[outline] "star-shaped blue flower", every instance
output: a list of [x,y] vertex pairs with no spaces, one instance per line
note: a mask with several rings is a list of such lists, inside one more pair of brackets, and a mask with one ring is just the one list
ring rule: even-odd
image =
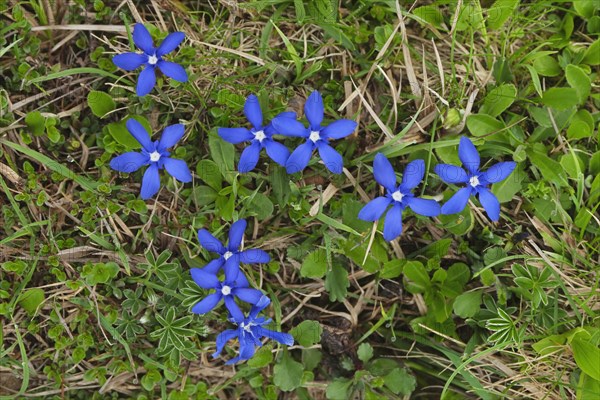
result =
[[489,218],[493,221],[498,221],[500,214],[500,203],[494,194],[489,190],[488,186],[493,183],[499,182],[507,178],[516,167],[516,162],[501,162],[494,165],[484,172],[479,171],[480,161],[480,156],[472,142],[466,137],[461,137],[458,148],[458,154],[461,161],[466,170],[457,166],[445,164],[438,164],[434,170],[444,182],[453,184],[462,183],[467,184],[467,186],[457,191],[441,208],[442,214],[453,214],[461,212],[466,206],[471,195],[478,195],[479,200],[486,211]]
[[436,201],[428,199],[416,198],[411,191],[422,181],[425,170],[425,163],[422,159],[415,160],[408,164],[404,172],[401,184],[397,186],[396,176],[392,166],[387,158],[379,152],[374,158],[373,172],[376,181],[386,189],[386,195],[375,198],[362,208],[358,216],[361,220],[370,221],[377,221],[382,217],[390,205],[392,205],[385,218],[383,236],[386,241],[390,241],[402,234],[402,213],[407,206],[417,214],[432,217],[439,215],[440,207]]
[[239,250],[247,223],[245,219],[241,219],[232,224],[230,228],[228,246],[226,247],[210,233],[205,229],[198,230],[198,239],[201,245],[209,251],[218,253],[220,257],[210,262],[202,269],[208,273],[216,275],[222,267],[226,271],[230,271],[230,276],[235,280],[235,271],[239,271],[239,266],[240,262],[249,264],[256,263],[266,263],[270,262],[270,256],[264,251],[257,249],[249,249],[242,251]]
[[159,170],[164,167],[171,176],[180,181],[186,183],[192,181],[192,176],[188,167],[185,161],[179,159],[171,158],[167,149],[175,145],[181,138],[184,134],[184,125],[178,124],[169,126],[164,129],[161,139],[156,141],[152,142],[148,133],[142,125],[134,119],[129,119],[126,123],[127,129],[137,141],[141,144],[142,148],[141,152],[129,152],[116,157],[109,162],[112,169],[122,172],[129,173],[136,171],[144,165],[149,165],[142,179],[141,194],[142,199],[148,199],[154,196],[158,191],[160,187],[160,179]]
[[213,309],[223,300],[226,307],[232,315],[240,315],[241,311],[235,301],[236,298],[247,303],[254,304],[258,303],[263,294],[260,290],[249,288],[249,284],[243,273],[239,271],[239,267],[232,265],[225,265],[225,273],[223,281],[219,280],[216,275],[199,268],[192,268],[190,271],[192,278],[199,287],[206,289],[215,289],[214,293],[210,294],[193,306],[192,312],[198,314],[203,314],[207,313]]
[[187,82],[188,78],[185,69],[180,65],[176,63],[164,60],[163,57],[177,48],[186,36],[181,32],[175,32],[168,35],[157,49],[155,49],[151,35],[143,24],[137,23],[134,28],[132,36],[136,46],[144,52],[142,54],[131,52],[117,55],[113,57],[113,63],[118,67],[128,71],[136,69],[143,65],[147,67],[139,74],[136,90],[138,96],[143,96],[151,92],[156,82],[155,68],[159,68],[161,72],[167,76],[180,82]]
[[266,337],[272,339],[282,344],[290,346],[294,344],[294,339],[292,335],[285,333],[277,332],[263,327],[271,322],[271,319],[267,319],[263,317],[258,317],[259,313],[270,304],[270,300],[267,296],[263,296],[251,309],[247,318],[241,313],[231,313],[230,320],[238,325],[238,329],[233,329],[225,330],[217,336],[216,343],[216,352],[212,355],[214,359],[219,356],[227,342],[237,337],[240,343],[240,350],[238,356],[226,362],[226,364],[234,364],[241,361],[250,359],[255,353],[256,347],[262,347],[261,338]]
[[[248,120],[251,124],[253,128],[249,129],[243,127],[235,128],[219,128],[218,133],[221,138],[226,141],[233,144],[238,144],[250,140],[251,144],[245,148],[241,155],[238,167],[238,171],[242,173],[246,173],[254,169],[259,159],[260,151],[264,148],[271,159],[280,165],[285,166],[289,156],[289,150],[282,144],[273,140],[273,135],[277,133],[271,122],[265,126],[263,124],[263,117],[258,98],[252,94],[247,99],[244,106],[244,112]],[[282,118],[295,120],[296,116],[295,112],[285,112],[278,114],[277,118]]]
[[343,160],[341,155],[329,144],[329,140],[340,139],[350,135],[356,128],[358,124],[354,121],[343,119],[337,120],[326,126],[322,126],[324,115],[324,107],[321,95],[318,91],[313,91],[307,100],[304,107],[305,114],[309,122],[309,127],[307,128],[301,123],[295,120],[280,118],[273,119],[273,125],[278,132],[287,136],[306,138],[306,142],[298,146],[291,154],[286,163],[286,169],[289,174],[299,172],[305,169],[309,162],[315,148],[318,149],[321,158],[328,169],[335,174],[341,174],[343,170]]

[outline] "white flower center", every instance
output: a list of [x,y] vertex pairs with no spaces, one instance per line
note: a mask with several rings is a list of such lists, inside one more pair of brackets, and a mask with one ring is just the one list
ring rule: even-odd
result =
[[227,296],[231,294],[231,288],[228,286],[226,285],[222,287],[221,291],[223,296]]
[[317,141],[321,139],[320,134],[318,131],[311,131],[309,138],[309,140],[311,140],[314,144]]
[[156,162],[161,158],[161,154],[157,151],[154,151],[154,152],[150,154],[150,159],[152,162]]
[[227,251],[223,256],[226,262],[233,254],[231,251]]
[[393,200],[398,201],[396,202],[401,202],[404,196],[400,191],[395,191],[392,195]]
[[148,64],[153,65],[155,65],[158,61],[158,59],[156,55],[150,55],[152,56],[148,56]]
[[255,325],[256,324],[251,323],[251,322],[246,325],[243,321],[240,325],[241,328],[245,331],[249,333],[253,333],[251,331],[251,327]]
[[259,131],[254,133],[254,138],[260,142],[262,142],[266,137],[266,136],[263,130],[261,130]]
[[479,182],[478,176],[474,176],[470,178],[469,183],[472,187],[476,187],[476,186],[480,185],[480,180]]

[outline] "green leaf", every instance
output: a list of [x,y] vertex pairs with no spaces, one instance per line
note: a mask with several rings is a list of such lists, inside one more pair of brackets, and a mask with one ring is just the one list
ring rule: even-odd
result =
[[563,110],[578,105],[578,93],[575,89],[571,88],[559,87],[551,88],[545,91],[542,96],[541,100],[543,104],[549,107],[553,108],[557,110]]
[[326,249],[317,249],[316,251],[312,252],[307,256],[302,264],[301,268],[300,273],[302,277],[317,278],[322,278],[327,271],[328,264],[327,262]]
[[473,136],[484,136],[500,131],[506,127],[503,122],[489,115],[483,114],[472,114],[467,117],[466,124],[469,131]]
[[273,354],[271,346],[263,346],[258,349],[254,355],[248,362],[248,366],[255,368],[262,368],[266,366],[271,364],[273,360]]
[[145,390],[150,391],[152,391],[155,387],[162,379],[160,372],[153,368],[148,370],[146,374],[142,377],[141,382],[141,384]]
[[474,290],[476,291],[467,292],[460,295],[455,299],[453,307],[454,313],[462,318],[469,318],[474,316],[479,311],[482,297],[482,290]]
[[314,345],[320,342],[323,330],[319,322],[311,320],[305,320],[291,330],[290,332],[298,344],[304,347],[309,347]]
[[578,15],[586,19],[593,17],[595,12],[597,8],[597,0],[574,0],[573,3],[573,7]]
[[561,74],[562,70],[555,58],[549,55],[545,55],[535,59],[533,63],[533,67],[539,74],[539,75],[551,77],[555,77]]
[[493,117],[497,117],[498,116],[512,105],[516,98],[517,90],[513,84],[504,84],[495,88],[488,93],[485,98],[480,112],[482,114],[487,114]]
[[209,147],[212,158],[221,172],[222,175],[227,179],[234,170],[235,147],[230,143],[226,142],[219,137],[213,134],[209,134]]
[[431,25],[438,29],[442,28],[444,21],[444,17],[439,8],[439,7],[432,5],[428,5],[415,8],[412,13],[416,18],[418,20]]
[[462,293],[465,284],[469,281],[471,273],[469,268],[466,264],[458,262],[460,263],[455,263],[448,268],[447,273],[447,278],[444,282],[442,289],[443,294],[448,297],[455,297]]
[[102,118],[108,113],[112,111],[116,108],[116,104],[110,95],[104,92],[92,90],[88,93],[87,100],[88,105],[91,109],[92,113],[98,117]]
[[500,203],[511,201],[514,195],[520,192],[522,188],[522,183],[526,176],[523,170],[523,164],[519,163],[513,172],[505,179],[499,182],[493,184],[491,188],[492,192],[498,199]]
[[527,153],[530,160],[541,172],[545,179],[558,185],[558,186],[562,186],[566,184],[564,173],[560,164],[543,153],[535,150],[538,149],[528,149]]
[[325,288],[328,292],[330,301],[342,301],[345,299],[347,292],[347,288],[349,287],[348,272],[341,265],[334,264],[331,269],[327,272],[325,282]]
[[28,314],[34,314],[38,307],[44,302],[45,298],[45,293],[43,289],[37,288],[25,290],[20,296],[19,299],[19,303]]
[[263,220],[273,215],[274,206],[269,197],[262,193],[255,193],[252,198],[252,200],[248,203],[248,207],[251,212],[250,215],[255,215],[259,220]]
[[583,63],[593,66],[600,65],[600,39],[596,39],[590,46],[586,51],[584,56]]
[[518,4],[519,4],[520,0],[496,0],[492,6],[488,9],[487,14],[487,19],[486,21],[488,29],[493,30],[497,30],[503,26],[504,24],[513,13]]
[[359,346],[357,350],[357,355],[360,360],[365,363],[369,361],[372,358],[373,354],[373,349],[371,345],[368,343],[364,342],[359,345]]
[[26,114],[25,123],[33,135],[40,136],[44,134],[45,128],[45,119],[39,111],[33,111]]
[[344,379],[336,379],[328,384],[326,391],[326,395],[327,399],[332,400],[347,400],[349,397],[349,391],[352,384],[352,380]]
[[394,368],[389,374],[384,377],[384,382],[385,386],[391,390],[394,394],[399,395],[408,396],[415,390],[416,386],[416,380],[414,376],[408,372],[407,368]]
[[591,81],[587,74],[579,67],[570,64],[566,67],[565,72],[567,81],[572,88],[576,90],[579,100],[579,104],[585,103],[591,91]]
[[215,162],[211,160],[205,159],[206,160],[201,160],[197,163],[196,170],[197,175],[209,186],[216,191],[220,191],[222,187],[222,176],[220,170],[218,166]]
[[408,261],[405,265],[403,271],[404,275],[409,281],[406,287],[408,291],[414,294],[419,293],[423,293],[429,288],[431,284],[429,276],[425,268],[421,262],[417,261]]
[[600,381],[600,348],[591,344],[588,340],[576,337],[571,342],[571,346],[577,366],[584,372],[595,380]]
[[275,364],[274,371],[273,381],[277,387],[286,392],[294,390],[301,385],[303,374],[303,366],[292,358],[286,350],[284,353],[279,363]]

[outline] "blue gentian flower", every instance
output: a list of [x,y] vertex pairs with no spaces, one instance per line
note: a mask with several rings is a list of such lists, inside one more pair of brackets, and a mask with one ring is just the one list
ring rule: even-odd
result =
[[461,212],[465,207],[471,195],[478,195],[479,201],[486,211],[489,218],[493,221],[498,221],[500,214],[500,203],[494,194],[489,190],[488,186],[493,183],[499,182],[507,178],[516,167],[516,162],[501,162],[494,165],[485,172],[479,171],[480,161],[480,156],[472,142],[466,137],[461,137],[458,148],[458,154],[461,161],[466,170],[457,166],[445,164],[438,164],[434,170],[445,183],[463,183],[468,185],[458,191],[441,207],[442,214],[453,214]]
[[238,266],[230,265],[225,265],[225,272],[223,281],[220,281],[216,275],[199,268],[192,268],[190,271],[192,278],[197,285],[205,289],[215,289],[214,293],[210,294],[193,306],[192,312],[198,314],[203,314],[207,313],[213,309],[223,300],[227,308],[232,315],[240,315],[241,311],[235,301],[236,296],[240,300],[252,304],[256,304],[264,294],[261,291],[256,289],[250,288],[247,280],[243,273],[239,271]]
[[287,136],[306,138],[306,142],[298,146],[291,154],[286,163],[286,169],[289,174],[299,172],[305,169],[309,162],[315,148],[317,148],[321,158],[328,169],[335,174],[341,174],[343,170],[343,161],[342,157],[329,143],[329,139],[340,139],[350,135],[356,128],[358,124],[354,121],[343,119],[337,120],[326,126],[322,126],[324,115],[324,107],[321,95],[318,91],[313,91],[305,103],[304,111],[309,123],[308,129],[300,122],[293,120],[281,118],[274,118],[273,125],[278,132]]
[[[243,127],[235,128],[219,128],[218,133],[221,138],[226,141],[233,144],[238,144],[250,140],[251,144],[245,148],[241,155],[238,167],[238,171],[242,173],[246,173],[254,169],[259,159],[260,151],[264,148],[271,159],[280,165],[285,166],[289,156],[289,150],[282,144],[273,140],[273,135],[277,133],[271,122],[265,126],[263,124],[263,117],[258,98],[252,94],[246,100],[244,107],[244,112],[248,120],[251,124],[253,128],[249,129]],[[277,115],[278,118],[282,118],[295,120],[296,116],[295,112],[284,112]]]
[[203,269],[205,272],[216,275],[223,266],[225,271],[230,271],[230,275],[234,280],[236,279],[235,272],[239,270],[239,263],[266,263],[270,262],[270,256],[264,251],[257,249],[248,249],[243,251],[239,251],[245,229],[247,224],[245,219],[241,219],[231,225],[229,233],[229,242],[227,248],[210,233],[205,229],[198,230],[198,239],[201,245],[210,252],[215,252],[219,254],[220,258],[210,261]]
[[154,196],[158,191],[160,187],[160,181],[159,170],[164,167],[171,176],[180,181],[186,183],[192,181],[192,176],[188,167],[185,161],[179,159],[171,158],[167,149],[175,145],[181,138],[184,134],[184,125],[178,124],[169,126],[164,129],[161,139],[156,141],[152,142],[148,133],[142,125],[134,119],[129,119],[126,123],[127,129],[137,141],[141,144],[142,148],[141,152],[129,152],[116,157],[109,162],[112,169],[122,172],[129,173],[136,171],[144,165],[149,165],[142,179],[141,194],[142,199],[148,199]]
[[400,185],[396,185],[396,176],[392,166],[389,161],[382,153],[378,153],[374,158],[373,171],[375,180],[386,189],[386,195],[373,199],[361,209],[358,216],[361,220],[370,221],[378,221],[392,204],[392,208],[388,211],[385,219],[383,236],[386,241],[390,241],[402,234],[402,213],[407,206],[417,214],[432,217],[439,215],[440,207],[437,201],[415,197],[411,191],[422,181],[425,170],[425,163],[422,159],[415,160],[407,165]]
[[186,36],[181,32],[175,32],[170,34],[166,37],[158,48],[155,49],[151,35],[143,24],[137,23],[134,28],[132,36],[136,46],[143,51],[143,54],[131,52],[117,55],[113,57],[113,63],[118,67],[128,71],[136,69],[143,65],[147,67],[140,73],[137,84],[136,91],[138,96],[143,96],[151,92],[156,82],[155,68],[159,68],[165,75],[180,82],[187,82],[188,78],[185,69],[180,65],[176,63],[164,60],[163,57],[177,48]]
[[262,346],[261,338],[266,337],[274,340],[282,344],[290,346],[294,344],[294,339],[292,335],[285,333],[277,332],[263,327],[271,322],[271,319],[257,316],[264,308],[270,304],[270,300],[267,296],[263,296],[251,309],[247,318],[241,313],[231,313],[230,320],[238,325],[238,329],[233,329],[225,330],[217,336],[216,343],[216,352],[212,355],[214,359],[219,356],[227,342],[237,337],[240,343],[240,355],[226,362],[226,364],[234,364],[240,361],[249,359],[254,355],[256,348]]

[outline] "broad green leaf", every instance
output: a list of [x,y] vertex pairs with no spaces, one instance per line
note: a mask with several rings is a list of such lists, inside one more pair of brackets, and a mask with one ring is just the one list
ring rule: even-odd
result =
[[573,7],[579,16],[584,17],[582,18],[588,19],[592,17],[598,8],[598,2],[595,0],[574,0],[573,3]]
[[360,360],[365,363],[369,361],[372,358],[373,354],[373,349],[371,345],[368,343],[364,342],[359,345],[359,346],[357,350],[357,355]]
[[600,348],[591,344],[588,340],[577,337],[571,341],[571,346],[576,363],[579,368],[595,380],[600,381]]
[[583,63],[594,66],[599,65],[600,65],[600,39],[596,39],[590,46],[586,51],[583,61]]
[[476,290],[461,294],[455,299],[453,307],[454,313],[462,318],[469,318],[474,316],[479,311],[481,302],[482,294],[482,290]]
[[423,22],[429,24],[438,29],[442,28],[444,21],[444,17],[440,10],[438,6],[432,5],[428,5],[415,8],[412,13],[418,21]]
[[577,390],[577,400],[598,400],[598,393],[600,393],[600,381],[593,379],[589,375],[585,374],[581,374],[578,385]]
[[585,171],[586,167],[584,162],[577,154],[568,153],[561,156],[559,163],[571,178],[575,179],[578,177],[578,173],[582,173]]
[[216,191],[220,191],[222,187],[222,176],[220,170],[218,166],[215,162],[211,160],[205,159],[198,162],[196,166],[196,172],[199,177],[209,186]]
[[526,176],[523,170],[523,164],[519,163],[513,172],[505,179],[499,182],[493,184],[491,188],[492,192],[498,199],[502,203],[507,202],[512,200],[513,196],[520,192],[522,188],[522,183]]
[[40,136],[44,134],[45,128],[45,119],[38,110],[27,113],[25,119],[25,123],[33,135]]
[[399,395],[408,396],[415,390],[416,386],[416,380],[414,376],[408,372],[407,368],[396,368],[384,377],[384,382],[385,386],[391,390],[394,394]]
[[409,281],[407,288],[408,291],[414,294],[417,293],[424,293],[431,285],[429,276],[423,264],[417,261],[408,261],[405,265],[403,271],[404,275]]
[[225,178],[229,181],[230,175],[234,170],[235,147],[230,143],[226,142],[216,135],[212,134],[209,134],[209,147],[212,158]]
[[493,133],[503,130],[505,126],[503,122],[489,115],[483,114],[472,114],[467,117],[466,124],[469,131],[473,136],[486,136]]
[[489,115],[496,118],[498,116],[512,105],[516,98],[517,90],[513,84],[504,84],[495,88],[488,93],[485,98],[481,110],[480,108],[480,113]]
[[253,194],[252,200],[248,203],[248,208],[250,212],[250,215],[255,215],[259,220],[263,220],[273,215],[274,206],[270,199],[264,194],[260,192]]
[[330,301],[343,301],[345,298],[347,293],[347,289],[350,284],[348,278],[348,272],[341,265],[334,264],[331,269],[327,272],[325,282],[325,288],[328,292]]
[[38,307],[44,302],[45,298],[45,293],[43,289],[37,288],[25,290],[20,296],[19,299],[19,303],[28,314],[34,314]]
[[565,72],[567,81],[572,88],[576,90],[580,105],[586,102],[591,91],[591,81],[587,74],[579,67],[571,64],[566,67]]
[[286,350],[284,353],[279,363],[275,364],[274,370],[273,381],[277,387],[279,387],[282,391],[287,392],[294,390],[301,385],[303,374],[303,366],[292,358]]
[[571,88],[559,87],[551,88],[547,90],[543,93],[541,101],[545,105],[549,107],[553,108],[557,110],[562,110],[567,109],[574,106],[578,104],[578,93],[575,89]]
[[321,337],[323,330],[319,322],[311,320],[305,320],[295,327],[290,331],[296,342],[301,346],[305,347],[309,347],[314,345],[320,343]]
[[271,364],[273,360],[273,354],[271,346],[263,346],[258,349],[254,355],[248,362],[248,366],[255,368],[262,368],[266,366]]
[[488,9],[487,13],[487,17],[486,21],[488,29],[492,30],[496,30],[502,27],[509,18],[513,13],[515,9],[519,4],[520,0],[496,0],[492,6]]
[[327,385],[326,396],[328,400],[348,400],[350,387],[352,386],[352,380],[346,379],[336,379],[332,381]]
[[215,190],[208,186],[203,185],[199,185],[194,187],[192,193],[193,198],[197,205],[201,207],[215,202],[218,196],[217,192]]
[[545,55],[539,57],[534,60],[533,64],[533,68],[537,71],[539,75],[550,77],[555,77],[561,74],[562,70],[555,58],[549,55]]
[[88,105],[91,109],[92,113],[98,117],[102,118],[108,113],[112,111],[116,108],[116,104],[110,95],[104,92],[92,90],[88,93],[87,100]]
[[545,178],[550,182],[557,184],[559,186],[565,185],[566,181],[564,173],[560,164],[543,153],[530,148],[527,153],[529,158],[533,165],[537,167]]
[[327,267],[328,267],[326,251],[325,249],[318,249],[309,254],[305,259],[302,264],[301,268],[300,273],[302,277],[317,278],[322,278],[327,271]]
[[442,288],[442,292],[445,296],[450,297],[455,297],[462,293],[465,284],[469,281],[471,273],[469,268],[466,264],[462,263],[455,263],[449,267],[447,271],[447,278],[444,282]]
[[145,117],[137,115],[128,117],[124,120],[117,122],[108,124],[107,127],[109,133],[116,141],[124,146],[129,150],[136,149],[140,149],[141,145],[133,136],[128,130],[126,126],[126,120],[133,119],[140,123],[144,128],[149,135],[153,131],[149,122]]

